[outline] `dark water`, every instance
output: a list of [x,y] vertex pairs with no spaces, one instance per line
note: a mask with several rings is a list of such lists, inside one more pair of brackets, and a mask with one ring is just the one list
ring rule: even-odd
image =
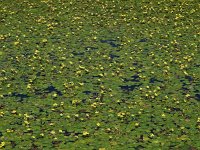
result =
[[55,92],[60,96],[62,96],[63,95],[61,91],[57,90],[54,86],[51,85],[46,88],[42,90],[40,89],[35,90],[35,94],[37,95],[41,95],[48,94],[54,92]]
[[88,51],[93,50],[97,50],[99,48],[96,47],[89,46],[85,47],[85,50]]
[[132,91],[141,85],[143,84],[138,84],[140,85],[131,85],[119,86],[121,89],[122,90],[126,92],[128,92]]
[[106,43],[115,48],[120,46],[120,44],[116,44],[116,42],[115,44],[116,40],[100,40],[101,43]]
[[162,81],[157,79],[153,77],[154,78],[150,78],[149,83],[162,82],[164,81]]
[[135,75],[131,76],[131,78],[130,79],[124,78],[124,82],[130,82],[128,81],[135,82],[140,82],[139,77],[136,73]]
[[147,39],[145,38],[142,39],[141,38],[139,42],[147,42]]
[[45,89],[46,94],[47,93],[55,92],[60,96],[62,96],[62,92],[58,90],[53,86],[52,85],[50,86]]
[[26,94],[23,94],[14,92],[10,95],[3,95],[6,97],[15,97],[21,99],[19,101],[21,102],[25,99],[31,97]]
[[120,56],[113,54],[109,54],[109,57],[112,59],[117,58],[121,57]]
[[195,94],[195,99],[199,101],[200,101],[200,93],[196,93],[198,94]]
[[83,91],[83,93],[87,95],[91,94],[91,91]]

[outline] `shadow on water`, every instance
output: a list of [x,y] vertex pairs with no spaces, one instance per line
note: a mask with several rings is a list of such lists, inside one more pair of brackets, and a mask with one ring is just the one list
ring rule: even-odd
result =
[[161,81],[153,77],[154,78],[150,78],[149,83],[162,82],[164,81]]
[[190,83],[189,85],[188,82],[186,80],[182,80],[181,78],[180,82],[182,83],[182,88],[180,89],[182,89],[184,93],[190,90],[189,87]]
[[129,92],[134,90],[141,85],[143,84],[139,84],[137,85],[131,85],[119,86],[121,89],[122,90],[126,92]]
[[84,50],[88,51],[93,50],[97,50],[98,48],[90,46],[84,48],[86,49]]
[[42,76],[45,77],[47,75],[43,72],[40,71],[36,73],[37,78],[38,77]]
[[95,99],[99,97],[99,93],[95,92],[93,92],[90,98],[91,99]]
[[29,80],[27,75],[22,75],[20,78],[21,78],[26,84]]
[[21,53],[23,54],[25,58],[27,58],[33,54],[33,53],[29,51],[31,50],[27,48]]
[[139,77],[136,73],[135,75],[131,76],[131,79],[129,79],[125,78],[124,81],[125,82],[130,82],[128,81],[135,82],[140,82]]
[[52,85],[50,86],[45,89],[46,93],[56,92],[59,96],[62,96],[62,92],[58,90],[53,86]]
[[139,42],[147,42],[147,39],[145,38],[141,39],[140,38]]
[[142,54],[147,55],[148,55],[148,54],[150,50],[151,49],[145,48],[144,49],[142,53]]
[[175,107],[166,107],[170,110],[170,114],[176,114],[177,112],[181,112],[183,111],[179,108]]
[[61,39],[58,37],[55,36],[53,37],[54,36],[50,37],[52,43],[61,43]]
[[51,60],[57,60],[57,59],[56,55],[51,52],[49,52],[48,55]]
[[119,56],[114,54],[109,54],[109,56],[111,59],[118,58],[119,58]]
[[26,94],[24,94],[13,92],[15,93],[13,93],[9,95],[3,95],[6,97],[15,97],[20,99],[19,102],[21,102],[25,99],[31,97]]
[[87,95],[91,94],[91,91],[83,91],[83,93]]
[[135,62],[134,61],[133,66],[138,66],[138,64],[139,63]]
[[37,95],[41,95],[48,94],[54,92],[56,92],[57,95],[62,96],[63,95],[61,91],[57,90],[54,86],[51,85],[46,88],[47,89],[41,90],[39,89],[35,90],[35,94]]
[[[196,88],[196,86],[192,86],[193,81],[194,81],[192,77],[190,76],[185,76],[185,79],[180,79],[180,81],[182,84],[182,88],[181,88],[184,94],[185,93],[190,92],[194,92],[194,97],[193,98],[200,102],[200,96],[198,84]],[[186,79],[188,80],[185,80]]]
[[[63,130],[63,135],[65,136],[69,136],[73,134],[73,135],[78,136],[81,134],[82,134],[82,133],[71,131],[73,132],[66,131],[68,130]],[[73,140],[68,140],[68,142],[76,142]]]
[[96,75],[92,76],[92,78],[101,78],[103,77],[99,75]]
[[139,75],[136,74],[130,77],[132,78],[131,81],[134,82],[139,82]]
[[100,93],[94,92],[93,95],[93,97],[97,98],[99,94]]
[[83,56],[84,54],[84,52],[77,52],[76,51],[72,52],[73,55],[78,56]]
[[[182,83],[182,88],[181,88],[183,91],[188,91],[189,90],[190,83],[193,81],[193,78],[191,76],[185,76],[185,79],[180,79],[180,81]],[[185,79],[187,79],[186,81]],[[188,80],[188,81],[187,81]],[[189,81],[189,82],[188,82]]]
[[69,132],[66,130],[63,131],[64,136],[71,136],[69,135],[73,134],[73,132]]
[[193,78],[191,76],[185,76],[185,80],[186,78],[189,82],[193,81]]
[[195,94],[195,99],[200,102],[200,93],[196,93],[198,94]]
[[116,42],[115,44],[116,40],[100,40],[101,43],[106,43],[113,47],[119,47],[120,45],[121,44],[116,44]]

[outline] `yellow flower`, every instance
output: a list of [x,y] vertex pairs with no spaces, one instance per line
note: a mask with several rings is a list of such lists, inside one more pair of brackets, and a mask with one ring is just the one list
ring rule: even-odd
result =
[[3,117],[4,116],[4,112],[0,112],[0,116]]
[[55,133],[55,131],[53,130],[50,132],[53,136]]
[[43,39],[42,42],[45,43],[47,42],[47,39]]
[[72,104],[75,105],[80,103],[82,101],[78,100],[74,99],[76,100],[72,100]]
[[13,111],[10,113],[15,114],[18,112],[16,110],[11,110]]
[[139,126],[139,123],[135,123],[135,126]]
[[165,117],[166,117],[166,115],[164,113],[160,116]]
[[154,134],[152,133],[151,132],[150,137],[154,137]]
[[188,98],[189,96],[190,98],[190,94],[189,94],[184,95]]
[[27,87],[29,90],[31,88],[31,84],[28,84]]
[[5,142],[1,142],[0,144],[0,148],[4,147],[5,146]]
[[31,124],[26,120],[23,122],[28,125],[29,124]]
[[95,124],[98,126],[100,126],[100,123]]
[[120,112],[116,115],[120,117],[121,117],[121,118],[125,116],[125,113],[124,112]]
[[82,86],[84,85],[84,83],[80,83],[79,81],[79,85]]
[[14,42],[14,45],[18,45],[19,43],[19,41]]
[[185,70],[184,73],[185,75],[189,75],[188,74]]
[[39,134],[42,136],[44,136],[44,133]]
[[6,132],[10,133],[14,131],[11,129],[6,129]]
[[54,103],[53,106],[56,107],[59,105],[56,103]]
[[53,97],[57,97],[58,95],[59,94],[55,93],[54,92]]
[[83,136],[85,136],[89,135],[89,132],[85,131],[83,131]]
[[35,139],[35,136],[32,136],[33,139]]

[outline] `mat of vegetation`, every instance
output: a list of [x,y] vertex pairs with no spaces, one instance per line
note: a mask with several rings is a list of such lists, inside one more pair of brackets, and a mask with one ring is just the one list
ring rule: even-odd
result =
[[161,0],[157,1],[145,0],[84,0],[80,1],[72,0],[1,0],[0,7],[0,149],[12,150],[49,150],[53,149],[66,150],[118,150],[151,149],[173,149],[186,150],[191,149],[196,150],[200,149],[200,51],[199,47],[200,39],[200,6],[198,0]]

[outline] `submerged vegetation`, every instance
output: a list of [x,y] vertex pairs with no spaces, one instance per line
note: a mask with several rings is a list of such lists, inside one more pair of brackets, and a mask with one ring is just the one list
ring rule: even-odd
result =
[[183,1],[179,0],[163,0],[157,1],[143,0],[139,1],[101,0],[56,0],[5,0],[0,3],[0,105],[0,149],[49,150],[53,149],[82,150],[118,150],[141,149],[191,149],[196,150],[200,149],[200,53],[199,44],[200,40],[199,12],[200,6],[198,0]]

